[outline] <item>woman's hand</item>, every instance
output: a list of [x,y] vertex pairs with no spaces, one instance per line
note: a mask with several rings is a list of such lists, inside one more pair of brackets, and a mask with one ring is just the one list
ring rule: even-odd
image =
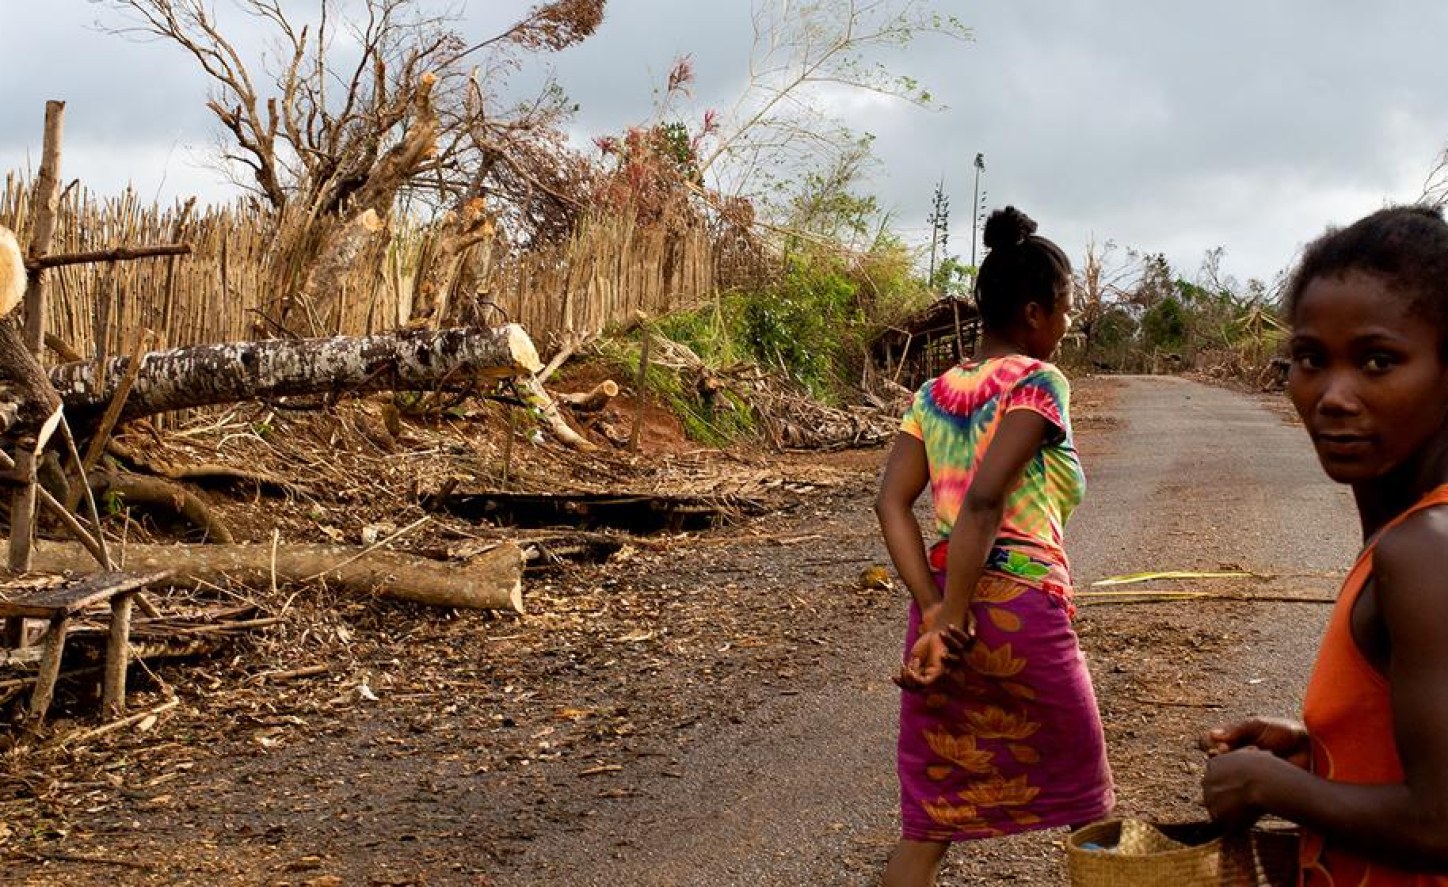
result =
[[962,658],[973,641],[973,637],[967,635],[963,629],[953,625],[947,625],[941,628],[922,632],[914,644],[895,682],[904,689],[914,691],[924,690],[947,674]]
[[1247,828],[1263,814],[1259,799],[1263,782],[1270,779],[1274,770],[1283,766],[1284,759],[1260,748],[1246,747],[1219,754],[1209,760],[1202,784],[1203,795],[1202,802],[1214,822],[1218,822],[1230,829]]
[[1252,748],[1264,751],[1304,769],[1310,768],[1310,743],[1307,729],[1299,722],[1284,719],[1255,717],[1209,731],[1200,743],[1203,750],[1213,757],[1227,754],[1238,749]]
[[922,635],[928,632],[944,629],[948,626],[954,627],[957,631],[963,632],[968,642],[973,642],[976,636],[977,624],[973,610],[967,606],[964,616],[958,618],[946,610],[944,601],[940,600],[922,610],[921,626],[920,631]]

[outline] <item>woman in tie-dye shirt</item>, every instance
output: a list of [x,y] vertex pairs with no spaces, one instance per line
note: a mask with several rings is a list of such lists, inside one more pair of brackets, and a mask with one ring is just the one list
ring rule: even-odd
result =
[[[1062,532],[1085,487],[1069,421],[1069,384],[1048,360],[1068,326],[1072,302],[1070,263],[1056,244],[1034,234],[1036,223],[1012,207],[993,213],[985,225],[986,256],[976,281],[984,335],[978,355],[921,386],[906,414],[884,474],[876,508],[893,563],[911,594],[905,656],[897,681],[902,687],[897,763],[901,792],[902,834],[885,872],[886,886],[931,885],[949,844],[1043,828],[1083,824],[1107,814],[1114,800],[1094,692],[1071,623],[1071,579]],[[935,542],[927,549],[911,506],[928,484],[935,511]]]

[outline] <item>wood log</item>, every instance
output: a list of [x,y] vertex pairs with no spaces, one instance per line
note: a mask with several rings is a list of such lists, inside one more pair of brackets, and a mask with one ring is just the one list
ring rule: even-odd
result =
[[[224,544],[184,545],[132,544],[117,554],[127,571],[173,570],[169,585],[217,585],[229,579],[259,586],[270,584],[274,561],[276,581],[298,584],[321,581],[352,594],[411,602],[434,606],[523,612],[522,589],[523,551],[516,545],[505,542],[464,562],[448,563],[385,549],[315,544],[271,545]],[[38,542],[33,559],[33,569],[42,572],[94,571],[92,555],[78,543]]]
[[0,317],[7,314],[22,303],[27,283],[27,276],[22,254],[16,237],[10,229],[0,225]]
[[574,411],[585,412],[593,412],[601,410],[620,390],[618,384],[612,380],[604,380],[586,392],[557,394],[554,400],[569,405]]
[[[48,254],[56,225],[61,191],[60,179],[61,140],[65,102],[50,99],[46,104],[41,164],[30,206],[32,216],[31,237],[28,253],[31,258],[38,258]],[[45,274],[38,272],[29,278],[25,296],[24,340],[37,364],[42,356],[45,327]]]
[[[506,378],[529,374],[542,366],[532,342],[520,326],[510,324],[494,329],[409,330],[364,337],[341,336],[309,339],[277,339],[179,348],[145,354],[119,420],[128,421],[161,412],[262,398],[400,390],[469,389],[481,378]],[[64,364],[51,369],[50,376],[73,422],[92,422],[112,399],[125,372],[128,358],[110,359],[99,385],[93,362]]]

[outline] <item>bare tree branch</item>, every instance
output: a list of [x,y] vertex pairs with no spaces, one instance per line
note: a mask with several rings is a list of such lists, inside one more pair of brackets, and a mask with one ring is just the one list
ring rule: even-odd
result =
[[710,149],[701,153],[698,167],[706,175],[739,183],[724,189],[737,193],[761,193],[769,183],[761,181],[759,158],[767,152],[776,166],[782,158],[787,164],[828,158],[830,145],[849,138],[844,126],[825,111],[824,91],[867,92],[923,106],[931,105],[930,92],[908,77],[894,75],[871,56],[877,52],[906,46],[919,37],[930,35],[965,40],[971,34],[957,19],[932,14],[923,0],[757,0],[753,14],[755,36],[747,86],[724,117]]
[[[551,83],[535,101],[507,109],[493,107],[499,84],[527,55],[553,52],[588,38],[602,22],[605,0],[556,0],[540,3],[503,33],[483,40],[467,40],[457,31],[459,10],[434,15],[427,0],[321,0],[306,12],[277,0],[227,0],[222,6],[260,23],[274,50],[263,54],[242,43],[235,21],[213,13],[214,0],[104,0],[126,17],[115,33],[173,43],[191,56],[211,85],[207,105],[225,133],[221,161],[274,211],[281,236],[274,265],[282,302],[327,318],[330,314],[299,287],[323,278],[312,272],[361,246],[354,221],[367,209],[385,226],[399,200],[416,196],[437,211],[457,211],[483,199],[500,225],[517,226],[516,241],[566,235],[579,215],[567,196],[587,192],[587,164],[567,146],[561,125],[572,106]],[[443,239],[461,250],[477,244],[471,234]],[[482,84],[480,71],[495,82]]]

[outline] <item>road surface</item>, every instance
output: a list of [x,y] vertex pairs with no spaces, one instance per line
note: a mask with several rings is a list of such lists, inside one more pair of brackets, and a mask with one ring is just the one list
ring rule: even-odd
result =
[[[499,885],[872,885],[897,829],[892,759],[897,691],[885,677],[899,654],[902,623],[898,606],[867,622],[840,625],[819,687],[782,695],[692,747],[669,775],[642,781],[635,795],[569,827],[538,836],[495,877]],[[1068,548],[1081,587],[1101,577],[1141,571],[1240,568],[1275,577],[1226,590],[1327,597],[1356,549],[1356,528],[1348,492],[1324,478],[1299,427],[1291,423],[1281,403],[1172,377],[1130,377],[1090,381],[1091,402],[1079,409],[1078,436],[1088,475],[1088,497],[1068,527]],[[1294,713],[1328,608],[1316,603],[1179,602],[1081,607],[1080,632],[1097,681],[1118,787],[1120,812],[1180,819],[1194,818],[1201,761],[1192,743],[1207,725],[1242,713]],[[1061,833],[1041,833],[955,850],[941,884],[1063,884]],[[822,525],[883,562],[884,549],[874,537],[866,486],[855,502],[824,519]],[[842,562],[858,563],[860,552],[842,552]]]

